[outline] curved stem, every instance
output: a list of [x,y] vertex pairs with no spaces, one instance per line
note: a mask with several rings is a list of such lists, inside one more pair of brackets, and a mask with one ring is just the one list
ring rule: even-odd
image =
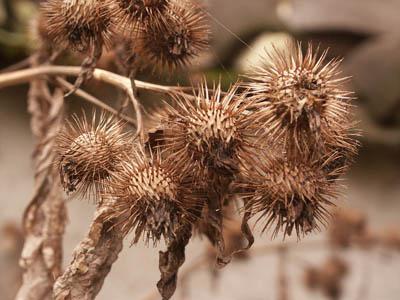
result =
[[[0,74],[0,89],[6,87],[25,83],[44,75],[61,75],[78,77],[81,73],[81,67],[44,65],[34,68],[32,68]],[[144,139],[143,122],[140,103],[136,97],[132,87],[133,85],[130,78],[123,76],[101,69],[95,69],[93,73],[93,78],[117,87],[125,92],[132,103],[136,113],[137,129],[137,135]],[[173,92],[182,92],[179,87],[169,87],[135,80],[133,82],[136,88],[144,90],[166,94]]]
[[[61,75],[78,77],[81,71],[81,67],[69,66],[42,66],[38,67],[32,68],[0,74],[0,89],[6,87],[26,83],[41,76],[48,75]],[[96,80],[102,81],[109,84],[117,87],[123,90],[132,92],[132,88],[130,79],[124,76],[119,75],[112,72],[100,69],[95,69],[93,76]],[[137,80],[135,80],[135,86],[139,89],[161,93],[168,93],[175,92],[181,88],[177,87],[164,86],[145,82]]]

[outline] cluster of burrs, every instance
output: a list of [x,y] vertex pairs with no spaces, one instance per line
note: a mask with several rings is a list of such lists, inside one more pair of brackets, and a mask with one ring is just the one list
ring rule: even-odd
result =
[[[344,90],[346,79],[340,76],[340,60],[334,59],[326,62],[327,52],[314,51],[310,45],[304,52],[300,44],[291,43],[283,50],[276,49],[265,56],[265,63],[252,70],[225,92],[218,83],[209,87],[205,81],[188,93],[181,89],[172,89],[170,102],[166,100],[151,120],[157,124],[146,133],[147,139],[139,138],[116,116],[94,113],[91,119],[76,117],[67,123],[58,136],[57,149],[57,164],[65,191],[73,197],[91,199],[99,205],[112,206],[106,219],[125,235],[133,233],[133,244],[142,239],[156,244],[162,239],[168,244],[168,250],[160,262],[162,277],[158,286],[165,299],[170,299],[176,286],[176,274],[184,259],[184,249],[194,231],[206,236],[216,249],[218,264],[222,266],[229,262],[222,233],[225,221],[236,211],[242,216],[242,232],[250,248],[254,239],[248,220],[254,219],[260,223],[263,231],[271,228],[273,237],[282,231],[284,236],[295,233],[300,237],[326,224],[330,208],[340,194],[339,179],[347,170],[357,152],[358,145],[352,113],[352,94]],[[37,34],[48,55],[66,50],[81,53],[86,57],[82,65],[82,72],[75,85],[75,90],[91,75],[104,49],[114,50],[121,58],[127,73],[143,68],[154,70],[171,70],[187,65],[208,46],[210,29],[204,8],[193,0],[48,0],[43,3],[40,17],[37,24]]]

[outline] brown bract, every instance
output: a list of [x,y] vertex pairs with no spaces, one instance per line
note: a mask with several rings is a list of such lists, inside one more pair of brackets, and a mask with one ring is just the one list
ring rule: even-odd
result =
[[130,134],[124,132],[124,122],[116,120],[114,117],[103,114],[97,120],[95,112],[90,123],[85,116],[81,118],[74,116],[72,121],[68,121],[65,127],[59,134],[57,138],[57,165],[60,173],[62,186],[67,193],[73,193],[75,196],[84,197],[97,201],[104,190],[110,178],[111,172],[117,169],[126,152],[130,149],[132,142],[132,138]]
[[198,202],[194,192],[187,188],[185,180],[174,166],[162,161],[161,156],[159,153],[147,157],[144,151],[138,146],[130,155],[125,157],[120,169],[113,174],[113,178],[110,184],[110,189],[105,195],[106,198],[116,199],[113,210],[107,218],[111,220],[115,219],[120,220],[120,224],[117,224],[125,234],[134,231],[134,238],[133,243],[137,243],[142,236],[146,242],[152,241],[156,245],[162,237],[168,242],[174,239],[177,230],[186,224],[193,222],[194,212],[197,208]]
[[240,162],[245,159],[249,159],[253,154],[254,141],[252,133],[252,127],[248,120],[248,115],[244,113],[246,108],[242,98],[236,95],[237,87],[232,87],[228,93],[223,94],[219,85],[211,92],[206,85],[200,85],[196,96],[190,97],[180,94],[174,95],[174,104],[166,108],[166,116],[162,121],[164,132],[162,150],[173,155],[173,160],[184,170],[189,166],[195,166],[189,171],[202,175],[212,172],[217,175],[230,176],[238,172]]
[[205,13],[199,8],[187,2],[184,1],[180,2],[172,2],[163,16],[158,22],[152,22],[141,28],[137,38],[134,43],[135,50],[151,68],[161,70],[166,69],[171,71],[179,67],[188,65],[193,58],[197,57],[200,53],[208,48],[210,29]]
[[280,50],[276,49],[271,53],[267,54],[264,65],[257,68],[249,75],[250,82],[246,84],[250,91],[250,98],[254,100],[254,119],[261,124],[264,134],[274,143],[282,143],[289,154],[320,152],[326,153],[333,152],[342,154],[346,159],[357,151],[357,143],[354,139],[354,123],[352,119],[351,106],[352,93],[343,90],[343,84],[348,78],[341,78],[339,68],[341,60],[333,59],[324,63],[327,54],[326,50],[321,55],[309,45],[307,52],[303,54],[300,44],[288,44],[288,50]]
[[262,221],[264,225],[263,230],[273,228],[273,235],[276,236],[279,231],[283,231],[284,235],[291,235],[294,229],[298,237],[320,228],[321,223],[325,226],[329,215],[327,208],[334,204],[331,202],[337,195],[334,182],[329,181],[320,167],[320,163],[307,160],[301,161],[296,161],[281,159],[277,159],[271,163],[260,163],[251,170],[244,170],[241,178],[234,184],[245,203],[246,212],[251,213],[252,216],[259,215],[259,221]]
[[63,49],[70,49],[75,51],[88,53],[94,47],[110,46],[111,39],[113,35],[113,13],[112,8],[107,1],[95,0],[50,0],[42,3],[42,10],[47,26],[48,33],[47,34],[56,47]]

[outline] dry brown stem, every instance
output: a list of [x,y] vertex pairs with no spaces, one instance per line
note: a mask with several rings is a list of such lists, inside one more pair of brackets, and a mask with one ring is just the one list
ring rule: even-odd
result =
[[113,208],[111,206],[103,204],[97,208],[96,212],[88,233],[74,251],[72,260],[61,277],[59,277],[54,285],[53,296],[55,300],[84,300],[95,299],[102,287],[105,279],[123,247],[123,239],[124,237],[119,228],[106,220]]
[[[25,83],[42,76],[47,75],[61,75],[78,77],[81,71],[81,67],[67,66],[57,66],[47,65],[6,73],[0,74],[0,89],[9,86]],[[93,76],[96,80],[102,81],[109,84],[117,87],[123,90],[130,91],[132,90],[130,79],[126,77],[101,69],[95,69]],[[135,80],[135,84],[138,89],[167,94],[173,92],[181,91],[181,87],[175,87],[159,85],[141,81]]]
[[[0,89],[6,87],[28,82],[45,75],[57,75],[72,76],[76,77],[80,75],[81,71],[81,67],[43,65],[43,66],[6,73],[0,75]],[[143,124],[141,110],[141,106],[133,91],[131,79],[102,69],[95,69],[93,73],[93,78],[100,81],[110,84],[124,91],[132,103],[135,110],[137,123],[137,134],[143,136]],[[159,85],[136,80],[134,83],[137,89],[145,90],[164,94],[168,94],[174,92],[178,92],[183,93],[179,87],[172,87]]]
[[51,299],[51,292],[54,281],[61,273],[62,253],[62,241],[66,220],[66,211],[59,179],[52,166],[55,137],[62,122],[63,100],[63,92],[57,88],[52,96],[45,81],[39,79],[32,81],[28,99],[32,130],[37,142],[33,156],[35,164],[35,187],[32,199],[25,211],[23,219],[23,226],[25,233],[25,244],[21,255],[20,264],[24,271],[22,285],[17,295],[16,300],[38,300]]

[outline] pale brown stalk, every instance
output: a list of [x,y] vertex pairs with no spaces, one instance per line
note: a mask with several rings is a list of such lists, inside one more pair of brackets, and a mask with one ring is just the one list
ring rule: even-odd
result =
[[63,92],[57,88],[52,96],[45,81],[39,80],[32,81],[28,99],[32,130],[37,142],[33,155],[35,166],[35,186],[33,196],[25,211],[23,219],[23,227],[25,235],[25,242],[20,261],[20,265],[23,269],[23,280],[22,285],[16,297],[17,300],[38,300],[51,299],[51,292],[54,281],[61,273],[62,253],[62,241],[66,220],[66,211],[59,179],[52,165],[55,137],[63,120]]
[[[78,77],[81,73],[81,67],[61,66],[53,66],[47,65],[3,74],[0,74],[0,89],[6,87],[29,82],[39,77],[46,75],[61,75]],[[95,69],[93,73],[93,78],[100,81],[110,84],[124,91],[131,101],[136,113],[137,135],[143,136],[143,121],[141,105],[136,97],[132,88],[132,84],[131,79],[102,69]],[[172,87],[159,85],[136,80],[134,82],[137,89],[140,89],[165,94],[175,93],[180,91],[180,87]],[[82,91],[78,93],[82,96]]]
[[124,235],[117,226],[113,226],[113,223],[105,221],[113,208],[111,205],[103,204],[97,208],[95,215],[87,235],[74,250],[72,260],[67,267],[63,275],[59,277],[54,285],[53,295],[53,299],[58,300],[86,300],[95,299],[102,287],[105,279],[123,247],[123,241]]

